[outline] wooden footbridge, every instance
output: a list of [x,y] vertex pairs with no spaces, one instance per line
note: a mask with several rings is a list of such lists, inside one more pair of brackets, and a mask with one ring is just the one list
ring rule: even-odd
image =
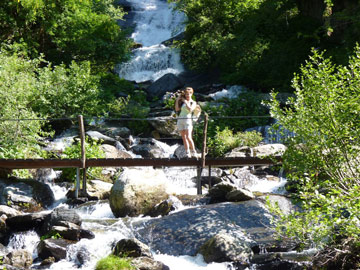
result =
[[[211,187],[211,167],[230,166],[251,166],[272,165],[281,163],[281,158],[279,157],[274,158],[248,157],[207,158],[205,152],[206,148],[207,128],[208,117],[205,115],[203,143],[202,153],[200,158],[117,158],[95,159],[87,159],[85,153],[85,135],[82,115],[78,117],[79,122],[81,149],[81,159],[0,159],[0,168],[7,169],[23,169],[46,168],[77,168],[77,180],[75,196],[77,197],[80,185],[79,173],[81,168],[85,172],[88,167],[132,167],[151,166],[155,168],[164,167],[180,167],[193,166],[198,168],[197,187],[198,194],[201,194],[201,172],[205,167],[209,167],[209,184]],[[82,190],[86,195],[86,173],[83,174],[83,179]]]

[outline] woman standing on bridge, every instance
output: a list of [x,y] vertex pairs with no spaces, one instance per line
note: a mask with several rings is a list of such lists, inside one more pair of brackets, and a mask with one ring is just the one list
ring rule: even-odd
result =
[[192,120],[192,113],[196,107],[196,102],[192,98],[194,91],[192,87],[186,87],[182,94],[176,98],[175,103],[175,111],[178,112],[180,111],[179,118],[177,121],[177,127],[181,135],[186,153],[187,158],[193,157],[198,158],[200,154],[196,153],[196,152],[192,136],[193,125]]

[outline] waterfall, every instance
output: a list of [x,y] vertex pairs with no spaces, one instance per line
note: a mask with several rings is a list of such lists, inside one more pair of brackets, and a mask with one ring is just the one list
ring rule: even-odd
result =
[[180,74],[184,69],[180,59],[179,50],[167,47],[161,43],[175,36],[183,31],[183,22],[185,17],[182,13],[174,11],[171,6],[164,1],[156,0],[141,1],[141,0],[131,1],[133,8],[133,12],[135,13],[134,20],[136,27],[134,32],[131,37],[138,43],[143,46],[133,51],[131,60],[119,66],[117,70],[120,77],[131,81],[142,82],[151,80],[155,81],[167,73]]

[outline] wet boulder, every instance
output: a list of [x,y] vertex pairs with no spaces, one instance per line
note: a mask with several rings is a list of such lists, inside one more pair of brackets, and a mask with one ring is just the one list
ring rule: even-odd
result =
[[227,201],[227,197],[226,199],[227,194],[233,191],[237,190],[237,187],[234,185],[230,183],[226,182],[221,182],[221,183],[214,185],[208,192],[207,196],[210,197],[210,203],[214,203],[223,202]]
[[137,138],[132,146],[130,147],[131,151],[135,154],[140,155],[145,158],[166,158],[167,156],[166,151],[163,144],[156,140],[151,138],[147,139],[148,138],[140,138],[142,139]]
[[148,246],[144,244],[135,238],[131,238],[133,239],[122,239],[118,241],[113,251],[113,255],[115,255],[120,257],[124,256],[136,258],[134,257],[147,257],[151,258],[153,257]]
[[149,247],[140,241],[135,238],[130,239],[123,239],[117,242],[116,246],[113,250],[113,255],[121,257],[125,256],[131,258],[131,264],[137,268],[135,269],[148,270],[169,270],[169,268],[161,262],[154,260]]
[[8,217],[13,217],[21,214],[21,212],[13,208],[9,207],[5,205],[0,205],[0,216],[5,215]]
[[42,226],[41,230],[43,234],[50,232],[53,226],[61,226],[70,227],[69,223],[70,224],[74,224],[80,226],[82,222],[81,218],[80,217],[76,212],[74,209],[67,209],[63,207],[61,207],[53,210],[46,218]]
[[7,218],[6,221],[6,225],[10,230],[15,231],[24,231],[28,230],[37,229],[42,226],[45,220],[49,215],[49,213],[43,212],[39,212],[37,213],[23,214]]
[[166,177],[162,171],[150,168],[139,170],[135,168],[133,169],[127,169],[121,174],[120,179],[115,182],[111,190],[109,199],[110,207],[115,217],[136,216],[148,212],[152,207],[165,200],[169,197],[166,186],[167,184]]
[[[14,250],[9,253],[4,257],[3,262],[4,263],[11,266],[18,268],[22,268],[29,269],[33,262],[32,254],[28,251],[24,249],[20,249],[18,250]],[[8,269],[10,268],[5,268]]]
[[287,148],[285,145],[277,143],[278,144],[268,144],[262,145],[252,148],[252,155],[258,157],[278,156],[282,156],[286,150]]
[[95,235],[91,231],[83,229],[79,226],[75,224],[71,223],[67,222],[69,223],[64,224],[64,226],[52,226],[50,233],[52,235],[54,235],[59,234],[61,237],[65,239],[74,241],[78,241],[83,238],[91,239],[95,238]]
[[179,132],[178,132],[176,124],[177,124],[176,118],[169,117],[167,118],[156,118],[152,120],[149,121],[149,122],[159,133],[160,134],[167,136],[178,136],[179,138]]
[[230,192],[226,194],[226,200],[232,202],[237,202],[251,200],[255,198],[254,194],[250,191],[245,189],[238,188],[238,189],[230,191]]
[[199,252],[203,255],[205,262],[209,263],[214,262],[225,262],[230,261],[243,263],[244,265],[248,264],[250,258],[253,254],[249,244],[245,242],[240,241],[234,237],[225,233],[221,233],[214,236],[204,243],[200,248]]
[[170,270],[170,268],[161,262],[148,257],[138,257],[131,260],[132,265],[136,267],[136,269],[147,270]]
[[0,179],[0,204],[10,206],[13,208],[27,212],[37,211],[47,207],[54,203],[54,195],[52,191],[49,186],[41,182],[29,179]]
[[41,240],[38,245],[37,248],[38,256],[42,259],[46,259],[50,257],[54,257],[56,262],[62,259],[65,259],[67,254],[67,248],[69,245],[75,243],[73,242],[68,240],[62,239],[49,239]]
[[149,210],[149,211],[144,214],[146,216],[155,217],[168,215],[170,212],[176,210],[175,205],[180,204],[181,204],[181,201],[175,197],[170,197],[170,198],[156,205],[150,209]]
[[113,185],[113,184],[99,180],[91,180],[88,185],[87,190],[88,195],[92,197],[92,198],[96,198],[97,200],[101,200],[108,199],[110,195],[110,191]]
[[183,82],[175,75],[171,73],[168,73],[163,76],[150,85],[146,90],[147,93],[150,99],[152,99],[155,97],[157,97],[161,99],[163,95],[167,92],[173,92],[177,90],[183,86]]
[[126,151],[120,150],[114,146],[112,145],[106,144],[102,144],[100,148],[104,151],[105,155],[105,158],[132,158],[132,156],[128,153]]
[[6,215],[1,215],[0,218],[0,235],[1,235],[5,234],[7,230],[6,221],[7,218]]

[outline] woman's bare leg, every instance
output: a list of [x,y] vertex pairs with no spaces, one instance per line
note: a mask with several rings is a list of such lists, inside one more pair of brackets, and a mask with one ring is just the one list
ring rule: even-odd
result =
[[195,151],[195,148],[194,143],[192,137],[192,127],[191,127],[187,130],[185,130],[185,136],[187,140],[187,143],[190,149],[190,150]]
[[180,133],[181,136],[183,141],[184,146],[186,153],[189,149],[189,146],[187,136],[187,130],[181,130]]

